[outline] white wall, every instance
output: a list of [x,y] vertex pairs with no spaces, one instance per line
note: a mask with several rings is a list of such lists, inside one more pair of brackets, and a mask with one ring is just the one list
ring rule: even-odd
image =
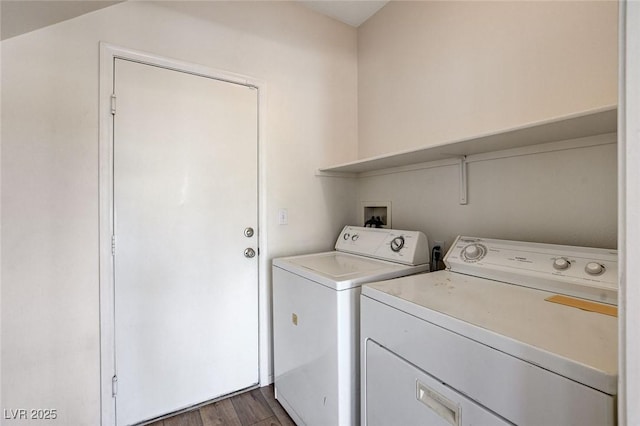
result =
[[365,157],[445,142],[617,103],[617,2],[518,1],[426,2],[392,1],[358,29],[359,93],[359,157]]
[[[97,425],[100,413],[99,374],[98,225],[98,73],[99,41],[250,76],[266,82],[267,90],[265,155],[268,247],[261,253],[267,257],[329,249],[342,225],[352,222],[355,182],[341,179],[322,180],[314,176],[315,168],[356,156],[357,134],[357,62],[355,30],[294,3],[276,2],[127,2],[2,42],[2,51],[2,305],[2,408],[56,408],[60,416],[56,424]],[[289,226],[277,226],[277,208],[289,208]],[[264,357],[262,367],[270,367],[270,359]],[[270,312],[264,311],[263,320],[270,319]],[[270,349],[263,345],[263,355]]]
[[519,155],[516,149],[513,156],[469,163],[467,167],[468,185],[468,205],[459,205],[459,167],[456,165],[359,178],[359,200],[392,201],[393,228],[421,230],[426,234],[431,245],[435,240],[444,241],[447,250],[457,235],[598,247],[615,248],[617,234],[616,154],[615,135],[608,138],[612,143],[584,148],[525,155]]
[[[457,205],[457,170],[447,167],[353,180],[314,177],[316,168],[354,159],[469,136],[616,102],[616,2],[391,2],[357,31],[353,29],[288,2],[128,2],[2,42],[1,262],[2,408],[58,408],[61,424],[96,425],[99,418],[98,249],[98,42],[102,41],[250,76],[267,82],[267,207],[268,257],[329,249],[341,225],[355,221],[354,199],[393,201],[394,227],[424,230],[430,238],[450,241],[457,233],[607,247],[615,247],[615,147],[609,145],[469,164],[469,206]],[[289,208],[289,226],[276,226],[278,207]]]
[[[450,141],[617,103],[617,2],[400,2],[389,3],[358,30],[359,120],[359,158],[373,156]],[[445,240],[447,248],[457,234],[553,243],[615,248],[617,227],[616,145],[602,146],[476,162],[468,164],[469,205],[458,205],[458,166],[452,166],[359,179],[359,200],[392,201],[393,227],[423,230],[430,240]]]

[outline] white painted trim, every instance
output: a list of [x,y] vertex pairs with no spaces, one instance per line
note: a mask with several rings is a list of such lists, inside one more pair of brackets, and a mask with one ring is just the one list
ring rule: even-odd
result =
[[[2,243],[0,238],[0,330],[2,330],[2,322],[1,318],[2,306],[1,298],[2,290]],[[2,136],[0,131],[0,188],[2,187],[1,182],[2,184],[1,174],[2,168],[1,163],[2,165]],[[2,101],[2,85],[0,84],[0,130],[2,125]],[[2,81],[2,45],[3,45],[0,41],[0,82]],[[2,198],[0,195],[0,237],[2,234],[2,223],[3,223],[1,219],[2,215]],[[2,369],[0,366],[0,401],[4,401],[2,398]],[[2,339],[0,336],[0,354],[2,354]],[[0,6],[0,22],[1,20],[1,8]]]
[[590,147],[617,143],[617,136],[615,132],[605,134],[561,141],[547,143],[536,145],[478,154],[471,155],[467,156],[467,163],[493,160],[530,155],[552,152],[586,148]]
[[255,87],[258,91],[258,231],[259,256],[258,260],[259,332],[259,379],[260,385],[270,384],[271,346],[269,292],[267,286],[268,267],[267,222],[266,171],[265,167],[266,151],[266,84],[260,80],[232,73],[125,48],[101,42],[100,47],[99,82],[99,251],[100,315],[100,379],[101,401],[101,425],[116,425],[115,402],[111,394],[111,379],[115,371],[113,296],[113,258],[111,254],[111,235],[113,235],[113,152],[112,148],[113,136],[113,117],[111,113],[111,98],[114,75],[113,64],[115,58],[119,58],[216,79],[232,83]]
[[619,109],[618,124],[619,132],[618,155],[618,175],[619,179],[618,202],[618,216],[619,285],[620,289],[619,346],[618,419],[620,425],[640,425],[640,363],[640,329],[637,324],[640,313],[640,265],[636,260],[640,257],[640,180],[640,118],[640,82],[637,77],[640,73],[640,1],[622,1],[619,7],[619,27],[620,32],[619,45]]
[[385,175],[398,173],[402,173],[433,168],[455,165],[459,164],[459,159],[455,158],[447,158],[449,159],[438,160],[415,164],[390,168],[359,173],[357,177],[368,177]]
[[267,172],[267,142],[266,138],[267,132],[267,86],[265,82],[257,79],[249,79],[250,83],[258,88],[258,197],[259,214],[258,237],[258,249],[259,269],[258,273],[259,287],[259,374],[260,386],[265,386],[273,382],[272,375],[272,331],[271,320],[272,316],[271,309],[271,292],[268,286],[270,273],[270,252],[268,244],[268,221]]
[[455,158],[447,158],[449,159],[438,160],[402,166],[381,169],[358,173],[354,172],[325,171],[318,169],[315,175],[321,177],[355,178],[369,177],[387,175],[391,174],[408,172],[432,168],[455,165],[459,164],[459,159]]
[[99,251],[100,337],[100,383],[101,405],[101,425],[116,425],[115,408],[115,401],[111,394],[111,379],[115,371],[114,336],[114,324],[113,311],[108,308],[114,304],[113,285],[113,259],[111,252],[110,240],[113,233],[113,211],[112,207],[113,193],[113,158],[112,150],[113,130],[111,110],[111,95],[113,84],[113,58],[114,52],[106,45],[100,43],[99,82]]
[[626,326],[625,322],[627,313],[626,306],[626,187],[626,104],[625,82],[626,64],[626,28],[626,2],[622,0],[619,4],[619,12],[618,23],[619,27],[618,42],[618,103],[618,220],[618,285],[619,289],[618,304],[619,315],[618,326],[618,366],[617,415],[619,425],[623,426],[627,424],[626,401]]

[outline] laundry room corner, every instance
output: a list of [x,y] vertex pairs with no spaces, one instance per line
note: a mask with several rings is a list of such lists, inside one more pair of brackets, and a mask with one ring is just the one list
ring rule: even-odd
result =
[[[99,188],[98,113],[99,42],[105,43],[258,79],[266,84],[265,136],[260,161],[266,200],[261,200],[261,210],[268,242],[260,251],[261,263],[267,266],[275,255],[330,247],[342,225],[351,218],[351,205],[344,204],[351,187],[322,182],[313,175],[322,164],[355,158],[357,147],[357,71],[356,30],[293,2],[124,2],[2,40],[2,391],[2,407],[56,407],[59,423],[93,425],[101,422],[98,252],[102,243],[98,237]],[[263,297],[260,370],[261,384],[268,384],[271,366],[269,334],[270,302]],[[270,274],[266,271],[260,282],[262,296],[270,294]],[[289,225],[278,225],[278,209],[289,209]],[[34,424],[29,421],[16,420],[14,424]]]
[[555,1],[321,0],[184,0],[48,1],[0,0],[0,424],[8,426],[223,425],[254,426],[525,425],[640,426],[640,314],[640,127],[640,0]]
[[445,251],[459,234],[596,247],[617,248],[617,172],[615,115],[607,131],[611,134],[566,141],[560,136],[536,147],[518,148],[521,141],[514,136],[503,136],[507,142],[497,151],[465,158],[465,203],[460,202],[462,195],[459,159],[464,157],[446,145],[466,140],[470,151],[479,152],[483,136],[523,127],[602,108],[616,110],[618,57],[617,49],[618,7],[617,2],[478,2],[391,2],[359,28],[359,142],[358,151],[361,162],[405,152],[440,147],[432,160],[403,167],[382,167],[358,174],[358,200],[388,200],[392,202],[394,226],[403,229],[418,229],[428,234],[430,240],[445,241]]

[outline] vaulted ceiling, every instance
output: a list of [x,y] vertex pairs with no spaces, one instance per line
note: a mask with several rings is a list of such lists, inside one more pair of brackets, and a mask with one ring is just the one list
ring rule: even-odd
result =
[[[0,36],[2,40],[25,33],[107,7],[121,2],[122,1],[78,0],[67,1],[51,0],[0,0],[0,11],[1,15],[0,30]],[[358,27],[386,4],[388,0],[298,0],[306,6],[318,12],[339,20],[351,26]]]

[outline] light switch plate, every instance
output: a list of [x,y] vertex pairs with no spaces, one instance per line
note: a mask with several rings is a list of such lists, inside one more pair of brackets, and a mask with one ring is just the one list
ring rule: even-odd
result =
[[288,223],[288,210],[284,208],[280,208],[278,212],[278,221],[279,225],[287,225]]

